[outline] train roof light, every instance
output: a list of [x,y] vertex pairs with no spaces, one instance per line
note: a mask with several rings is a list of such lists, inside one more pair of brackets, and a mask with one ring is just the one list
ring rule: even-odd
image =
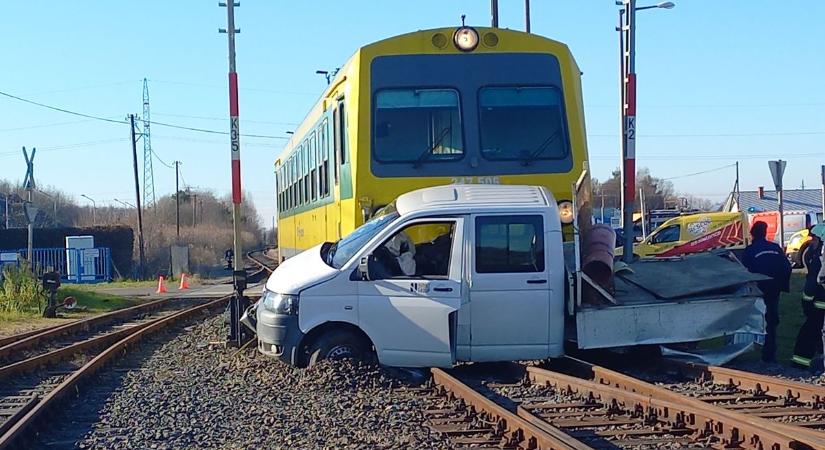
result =
[[453,38],[456,48],[462,51],[467,52],[473,51],[478,45],[479,41],[479,37],[478,33],[474,28],[462,26],[455,31]]

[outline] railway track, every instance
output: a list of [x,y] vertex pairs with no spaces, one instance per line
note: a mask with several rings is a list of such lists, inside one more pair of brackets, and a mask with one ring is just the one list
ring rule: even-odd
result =
[[[223,308],[230,296],[213,300],[194,302],[190,299],[177,310],[160,309],[172,299],[165,299],[143,305],[137,314],[133,310],[126,320],[116,321],[111,317],[106,321],[95,322],[90,319],[75,322],[26,337],[5,347],[17,346],[25,350],[26,358],[12,357],[0,367],[0,422],[0,450],[11,448],[26,448],[25,441],[28,435],[66,396],[78,391],[82,382],[124,353],[125,349],[135,344],[141,339],[182,320],[190,319],[206,311]],[[70,326],[75,331],[89,329],[91,320],[97,330],[91,333],[73,335],[73,339],[63,342],[71,332],[61,328]],[[108,329],[100,323],[111,325]]]
[[270,247],[266,248],[247,252],[246,259],[251,262],[253,267],[249,269],[250,271],[247,276],[250,282],[257,282],[264,281],[274,270],[278,265],[277,261],[267,256],[266,252]]
[[[719,407],[606,369],[590,366],[591,372],[577,376],[535,367],[526,367],[526,376],[519,381],[504,383],[467,376],[466,371],[433,369],[434,388],[431,394],[445,398],[444,407],[426,411],[432,429],[447,435],[456,448],[573,449],[721,448],[728,449],[825,449],[825,440],[816,432],[797,426],[778,424],[761,417]],[[584,368],[581,361],[577,369]]]
[[732,369],[698,364],[666,363],[666,367],[676,371],[677,380],[672,376],[665,382],[654,384],[608,369],[567,357],[568,367],[597,382],[648,395],[677,399],[686,397],[697,405],[703,403],[737,413],[774,422],[769,426],[794,434],[809,435],[815,438],[825,439],[825,387]]

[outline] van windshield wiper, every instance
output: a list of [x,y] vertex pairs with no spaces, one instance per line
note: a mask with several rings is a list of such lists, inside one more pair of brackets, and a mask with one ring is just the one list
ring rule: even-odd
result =
[[559,135],[561,131],[557,130],[546,139],[534,150],[526,157],[523,160],[523,165],[528,166],[540,156]]
[[413,165],[414,168],[419,168],[423,162],[431,156],[433,151],[439,146],[444,139],[450,132],[450,127],[444,127],[439,133],[433,144],[424,151],[419,156],[416,160]]

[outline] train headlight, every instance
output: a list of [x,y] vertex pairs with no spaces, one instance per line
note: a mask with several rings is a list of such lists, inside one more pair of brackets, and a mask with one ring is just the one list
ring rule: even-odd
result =
[[456,48],[462,51],[467,52],[473,51],[478,46],[479,40],[478,32],[473,27],[460,27],[454,32],[453,39]]
[[265,290],[262,297],[262,305],[268,310],[277,314],[292,315],[296,315],[298,312],[299,297],[295,295],[280,294],[267,290]]
[[559,201],[558,206],[561,224],[569,224],[573,222],[575,213],[574,211],[572,202],[568,201]]

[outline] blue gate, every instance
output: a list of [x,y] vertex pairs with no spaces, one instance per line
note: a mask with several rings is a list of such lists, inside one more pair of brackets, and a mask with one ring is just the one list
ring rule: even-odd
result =
[[[92,283],[107,282],[112,280],[112,264],[110,248],[99,247],[86,249],[62,248],[45,248],[33,249],[33,255],[32,266],[38,278],[51,269],[60,272],[62,282],[69,283]],[[19,265],[22,260],[26,259],[27,249],[17,250],[0,250],[0,265],[11,264]]]

